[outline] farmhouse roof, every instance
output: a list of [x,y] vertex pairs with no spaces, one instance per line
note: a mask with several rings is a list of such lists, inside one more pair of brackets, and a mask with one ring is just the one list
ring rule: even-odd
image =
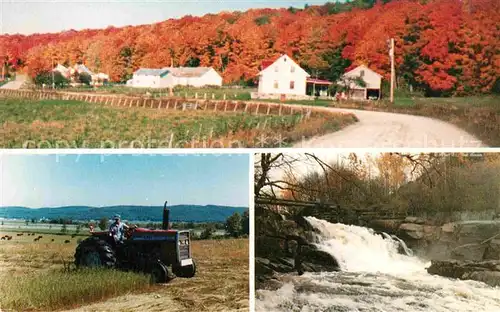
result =
[[211,67],[166,67],[162,69],[164,70],[168,70],[173,76],[178,77],[201,77],[212,69]]
[[354,71],[358,69],[358,68],[362,68],[366,70],[370,71],[379,76],[382,78],[383,76],[380,74],[376,72],[368,67],[364,65],[359,65],[361,66],[358,66],[346,72],[345,73],[345,74],[349,74],[349,73]]
[[134,75],[147,76],[160,76],[165,74],[168,73],[168,70],[164,68],[165,69],[153,69],[145,68],[141,68],[134,72]]
[[283,58],[289,59],[292,62],[302,71],[308,76],[310,75],[294,60],[286,54],[282,54],[274,59],[271,59],[263,60],[261,64],[261,69],[258,75],[261,75],[266,69],[279,60]]
[[80,73],[84,72],[90,75],[94,74],[90,71],[85,65],[81,64],[80,64],[75,66],[75,69]]

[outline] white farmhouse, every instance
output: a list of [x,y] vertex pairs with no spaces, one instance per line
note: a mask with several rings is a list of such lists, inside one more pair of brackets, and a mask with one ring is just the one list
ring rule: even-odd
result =
[[307,98],[306,94],[307,78],[311,76],[287,55],[281,55],[275,62],[263,61],[261,70],[259,74],[258,91],[256,95],[253,95],[254,98],[293,98],[297,99],[302,98]]
[[[381,84],[382,76],[364,65],[361,65],[348,72],[343,75],[341,79],[338,83],[343,84],[350,82],[349,95],[342,95],[342,97],[360,100],[376,99],[380,99],[381,95],[380,88],[381,90]],[[352,80],[360,78],[365,82],[365,86],[360,86]]]
[[161,69],[150,69],[142,68],[138,70],[133,74],[133,78],[127,82],[127,85],[134,87],[151,88],[167,88],[174,87],[178,85],[198,87],[209,86],[222,86],[222,78],[212,67],[166,67]]
[[166,88],[170,86],[169,78],[167,78],[169,71],[166,69],[154,69],[142,68],[133,73],[133,78],[127,82],[127,85],[140,88]]

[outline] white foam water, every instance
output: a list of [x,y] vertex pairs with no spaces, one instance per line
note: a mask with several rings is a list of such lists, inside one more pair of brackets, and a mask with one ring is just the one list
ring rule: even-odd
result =
[[491,287],[481,282],[456,280],[428,274],[425,269],[429,264],[417,258],[398,253],[398,240],[376,234],[370,229],[362,227],[331,223],[308,216],[307,221],[318,230],[318,248],[335,256],[342,270],[338,272],[307,273],[301,276],[289,277],[283,287],[276,291],[260,290],[256,291],[256,312],[286,311],[309,312],[329,311],[356,312],[394,312],[398,311],[433,312],[500,312],[500,288]]

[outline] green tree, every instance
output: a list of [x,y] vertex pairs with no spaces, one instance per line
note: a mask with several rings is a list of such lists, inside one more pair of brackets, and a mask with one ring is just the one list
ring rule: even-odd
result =
[[64,223],[61,228],[61,233],[67,233],[67,227],[66,223]]
[[108,219],[106,217],[102,217],[99,222],[98,225],[100,229],[104,231],[107,227]]
[[78,75],[78,81],[83,84],[88,85],[90,85],[92,81],[92,79],[91,75],[85,72],[83,72]]
[[56,88],[61,88],[67,86],[68,82],[69,82],[61,73],[57,72],[53,73],[48,71],[46,71],[39,73],[34,79],[34,81],[35,85],[40,86],[45,85],[49,87],[52,86],[53,81]]
[[206,224],[200,236],[201,239],[211,239],[213,236],[216,230],[215,226],[213,223],[209,223],[207,224]]
[[250,212],[246,211],[243,213],[242,220],[242,233],[245,235],[249,235],[249,231],[250,227],[249,222],[249,213]]
[[81,224],[79,224],[76,226],[75,233],[75,234],[79,234],[81,230]]
[[238,237],[242,235],[243,230],[242,217],[239,213],[235,212],[226,221],[226,231],[233,237]]

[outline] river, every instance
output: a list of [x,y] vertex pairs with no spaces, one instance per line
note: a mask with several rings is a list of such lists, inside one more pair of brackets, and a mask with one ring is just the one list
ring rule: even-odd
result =
[[317,247],[335,256],[341,267],[341,272],[306,273],[301,276],[283,276],[284,285],[278,291],[256,290],[256,312],[286,311],[317,312],[321,311],[364,312],[393,312],[397,311],[434,312],[500,312],[500,288],[495,288],[479,282],[455,280],[428,274],[426,270],[430,263],[415,257],[398,253],[398,241],[376,234],[368,228],[331,223],[308,216],[307,221],[315,228],[319,230]]

